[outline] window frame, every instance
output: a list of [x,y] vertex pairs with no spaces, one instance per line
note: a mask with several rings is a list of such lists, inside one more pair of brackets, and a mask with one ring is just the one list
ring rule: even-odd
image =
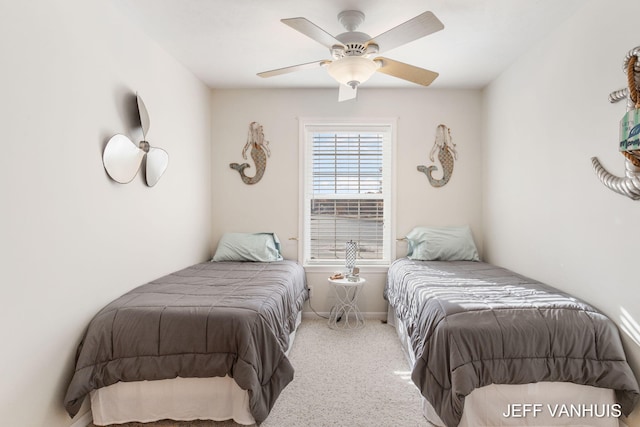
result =
[[299,195],[300,199],[299,208],[298,258],[307,271],[333,271],[344,268],[344,263],[337,260],[329,262],[310,262],[307,258],[307,247],[309,239],[309,232],[306,228],[307,217],[306,176],[309,165],[307,157],[311,144],[308,139],[314,131],[363,131],[384,128],[387,133],[390,146],[386,147],[387,163],[390,170],[383,176],[390,181],[384,185],[388,193],[386,200],[389,206],[385,206],[385,219],[383,228],[385,253],[382,260],[365,260],[359,259],[357,264],[360,268],[370,272],[385,272],[390,264],[395,258],[395,225],[396,215],[395,208],[396,204],[395,197],[395,159],[397,118],[367,118],[363,119],[323,118],[299,118]]

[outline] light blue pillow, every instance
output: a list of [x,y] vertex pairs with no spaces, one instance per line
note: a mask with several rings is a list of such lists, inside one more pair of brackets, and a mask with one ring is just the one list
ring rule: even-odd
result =
[[479,257],[469,226],[460,226],[458,227],[415,227],[411,232],[407,234],[408,246],[408,250],[407,257],[414,260],[426,260],[430,261],[434,260],[449,261],[479,261]]
[[275,233],[225,233],[220,240],[212,261],[243,261],[266,262],[281,261],[283,258],[280,252],[280,242]]

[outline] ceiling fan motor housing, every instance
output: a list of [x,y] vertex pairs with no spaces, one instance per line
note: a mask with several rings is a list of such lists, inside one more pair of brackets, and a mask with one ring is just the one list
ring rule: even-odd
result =
[[332,47],[331,52],[332,56],[336,59],[346,56],[366,56],[378,53],[378,46],[373,43],[367,43],[371,38],[369,35],[361,32],[346,32],[334,37],[338,40],[343,43],[344,46],[336,45]]
[[333,46],[331,50],[332,55],[335,59],[339,59],[345,56],[363,56],[371,54],[371,53],[377,53],[377,45],[375,52],[368,48],[367,42],[372,39],[368,34],[355,31],[365,20],[365,14],[357,10],[348,10],[338,13],[338,21],[344,26],[347,31],[334,37],[344,44],[344,48],[341,46]]

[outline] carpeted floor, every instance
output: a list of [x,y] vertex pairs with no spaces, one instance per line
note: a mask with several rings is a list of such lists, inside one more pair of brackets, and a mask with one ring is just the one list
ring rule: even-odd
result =
[[[410,381],[407,362],[393,328],[377,320],[369,320],[361,330],[336,331],[328,328],[325,320],[313,320],[305,319],[300,326],[289,356],[295,370],[295,378],[281,393],[263,427],[308,427],[341,426],[358,427],[425,426],[429,425],[421,414],[421,404],[419,392]],[[162,421],[154,423],[131,423],[117,426],[122,427],[236,427],[241,426],[231,421],[222,422],[202,421],[183,422]]]

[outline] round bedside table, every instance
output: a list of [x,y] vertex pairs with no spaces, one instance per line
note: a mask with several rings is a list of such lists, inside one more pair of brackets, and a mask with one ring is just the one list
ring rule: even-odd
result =
[[334,288],[335,294],[337,298],[337,303],[331,309],[328,324],[333,329],[347,329],[364,327],[365,322],[364,317],[357,304],[357,298],[363,286],[367,280],[361,277],[356,281],[350,281],[346,279],[333,279],[329,278],[328,281]]

